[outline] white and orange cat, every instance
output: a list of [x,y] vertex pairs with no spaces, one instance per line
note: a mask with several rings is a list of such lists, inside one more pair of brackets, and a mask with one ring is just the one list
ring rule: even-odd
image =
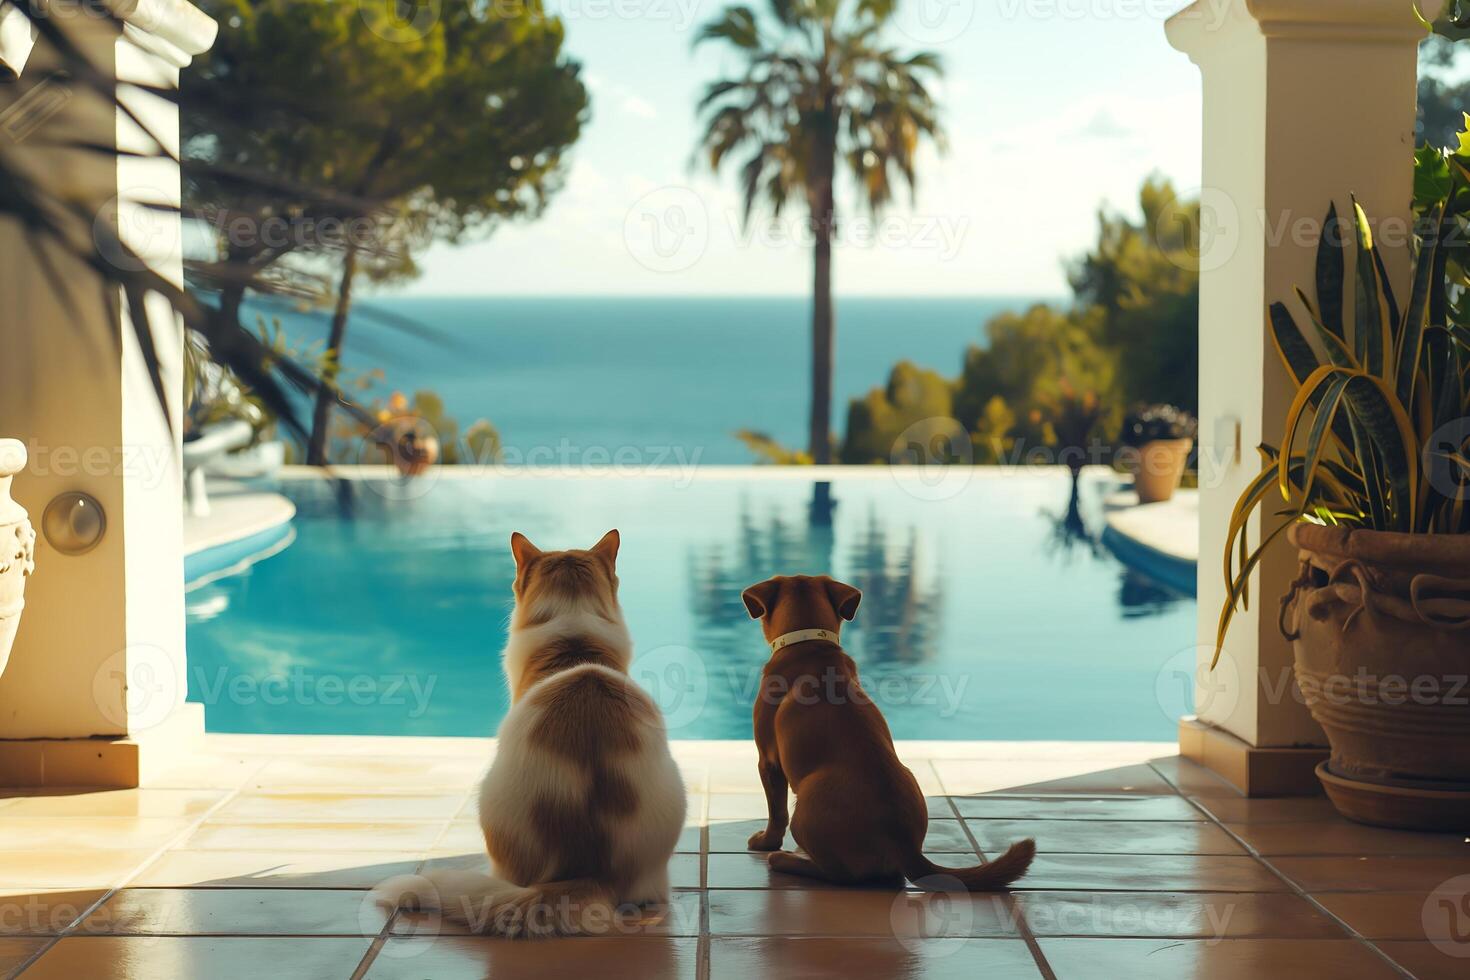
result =
[[664,902],[669,898],[668,864],[685,820],[686,798],[681,775],[670,753],[664,721],[654,701],[629,677],[632,643],[617,599],[619,533],[614,529],[589,550],[541,551],[519,532],[512,536],[515,605],[503,659],[513,705],[498,730],[498,747],[479,794],[480,821],[494,877],[469,872],[443,871],[394,879],[379,886],[373,897],[386,907],[419,904],[480,932],[519,937],[574,934],[608,927],[614,908]]

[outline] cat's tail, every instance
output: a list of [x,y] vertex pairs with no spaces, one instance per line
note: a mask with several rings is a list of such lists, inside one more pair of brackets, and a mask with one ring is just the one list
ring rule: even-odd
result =
[[447,870],[395,877],[378,885],[370,897],[383,908],[439,912],[446,921],[466,925],[472,932],[516,938],[536,938],[575,935],[608,928],[612,921],[613,901],[608,889],[589,878],[545,883],[523,887],[479,873]]
[[1036,852],[1035,840],[1025,839],[1011,845],[1006,852],[988,863],[966,868],[952,868],[935,865],[917,851],[905,858],[903,869],[905,876],[922,890],[948,890],[948,881],[956,881],[967,891],[990,891],[1002,889],[1026,874]]

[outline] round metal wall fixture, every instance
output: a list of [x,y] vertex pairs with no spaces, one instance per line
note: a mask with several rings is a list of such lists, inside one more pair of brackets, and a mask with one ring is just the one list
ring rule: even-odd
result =
[[51,547],[63,554],[73,556],[83,555],[96,548],[103,538],[106,530],[106,515],[100,503],[90,495],[80,492],[67,492],[57,496],[46,506],[41,521],[44,537]]

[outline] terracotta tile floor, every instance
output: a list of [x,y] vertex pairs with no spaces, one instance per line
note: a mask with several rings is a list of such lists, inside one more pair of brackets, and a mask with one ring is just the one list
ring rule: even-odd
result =
[[670,866],[676,891],[669,907],[611,922],[604,936],[527,943],[473,936],[422,914],[387,915],[364,901],[366,890],[386,877],[431,867],[485,869],[472,798],[476,779],[493,749],[488,741],[211,735],[206,751],[143,790],[0,791],[0,978],[352,978],[515,980],[522,977],[670,978],[1124,978],[1465,978],[1470,974],[1470,845],[1465,836],[1395,833],[1348,824],[1321,799],[1249,800],[1158,744],[904,743],[900,749],[930,794],[931,826],[925,850],[941,865],[974,862],[1022,836],[1035,836],[1040,853],[1030,876],[1012,894],[955,896],[907,890],[845,890],[771,873],[743,844],[765,815],[749,744],[680,742],[675,748],[691,792],[689,825]]

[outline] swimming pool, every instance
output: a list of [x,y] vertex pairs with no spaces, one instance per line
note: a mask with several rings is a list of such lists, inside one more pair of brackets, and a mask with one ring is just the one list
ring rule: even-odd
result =
[[188,592],[189,700],[203,702],[209,731],[483,736],[492,733],[509,704],[498,661],[511,600],[510,532],[521,529],[543,548],[588,547],[612,526],[621,529],[621,599],[636,645],[635,677],[662,703],[675,738],[744,738],[750,735],[750,705],[767,649],[739,599],[742,588],[775,573],[829,573],[864,590],[862,606],[843,639],[897,738],[930,739],[1166,740],[1174,737],[1176,717],[1189,707],[1173,692],[1178,663],[1193,658],[1195,601],[1127,570],[1100,545],[1102,496],[1117,485],[1111,473],[1087,471],[1073,506],[1064,469],[973,469],[959,482],[936,487],[915,473],[876,468],[842,471],[829,482],[834,508],[830,524],[813,516],[813,479],[799,470],[748,468],[601,478],[539,475],[447,476],[405,492],[391,480],[286,478],[276,488],[297,505],[296,538],[284,551],[241,572]]

